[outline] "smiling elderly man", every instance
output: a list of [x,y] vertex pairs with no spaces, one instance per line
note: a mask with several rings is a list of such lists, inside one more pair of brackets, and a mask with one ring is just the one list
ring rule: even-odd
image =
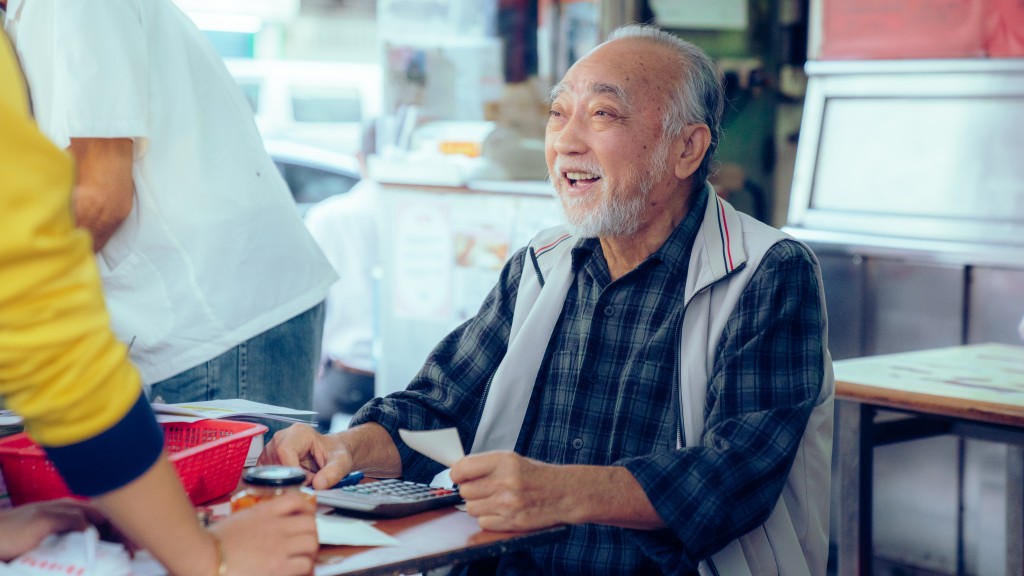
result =
[[651,27],[627,26],[577,62],[554,89],[546,137],[548,172],[565,213],[566,227],[543,232],[511,258],[478,314],[440,342],[406,390],[371,402],[355,416],[352,429],[325,437],[300,426],[280,433],[265,450],[262,461],[306,464],[318,489],[330,486],[351,469],[427,481],[441,466],[409,449],[398,436],[398,428],[425,430],[455,426],[473,453],[454,464],[449,474],[484,529],[529,530],[557,524],[572,525],[568,540],[502,557],[497,568],[502,574],[693,574],[825,574],[833,388],[827,345],[825,309],[816,260],[807,248],[778,231],[734,211],[706,182],[719,136],[723,96],[714,63],[696,47]]

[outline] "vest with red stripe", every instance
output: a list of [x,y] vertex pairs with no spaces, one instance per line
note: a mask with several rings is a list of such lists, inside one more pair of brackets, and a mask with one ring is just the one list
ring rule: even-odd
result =
[[[708,382],[712,373],[717,346],[729,316],[769,248],[790,236],[736,211],[707,185],[708,204],[692,249],[684,293],[684,312],[680,351],[680,417],[687,446],[697,445],[702,436]],[[828,527],[834,385],[827,345],[827,325],[820,274],[815,263],[822,309],[822,331],[824,375],[821,390],[781,497],[767,521],[700,564],[701,575],[742,576],[818,576],[826,573],[829,531]],[[514,449],[545,351],[572,280],[571,251],[575,243],[561,226],[540,232],[531,242],[533,263],[525,262],[516,301],[508,350],[492,380],[471,452]]]

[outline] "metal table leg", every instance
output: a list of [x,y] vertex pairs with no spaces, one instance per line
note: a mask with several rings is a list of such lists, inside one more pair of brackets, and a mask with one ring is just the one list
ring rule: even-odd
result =
[[1007,466],[1006,521],[1007,554],[1006,559],[1006,576],[1024,576],[1024,447],[1012,444],[1008,445]]
[[833,456],[838,458],[839,490],[839,523],[838,527],[839,549],[838,570],[839,576],[870,576],[872,572],[872,490],[874,437],[873,426],[874,408],[853,401],[839,401],[837,411],[838,454]]

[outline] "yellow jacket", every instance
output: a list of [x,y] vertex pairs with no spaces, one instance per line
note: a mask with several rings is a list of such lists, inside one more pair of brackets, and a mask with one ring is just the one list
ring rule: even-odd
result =
[[115,427],[140,401],[141,386],[137,372],[126,359],[126,347],[116,341],[111,331],[88,233],[74,226],[71,204],[73,169],[71,158],[48,141],[34,126],[25,84],[9,41],[0,33],[0,393],[6,405],[21,415],[32,438],[47,447],[65,447],[93,438]]

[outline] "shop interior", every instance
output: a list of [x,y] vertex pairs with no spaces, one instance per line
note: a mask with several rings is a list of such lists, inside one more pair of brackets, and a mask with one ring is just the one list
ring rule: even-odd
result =
[[[538,230],[559,223],[560,214],[546,177],[543,142],[549,89],[574,61],[623,23],[650,22],[704,48],[720,66],[727,97],[717,169],[711,179],[718,193],[739,210],[807,242],[820,260],[829,313],[829,346],[834,360],[988,343],[1024,346],[1024,139],[1018,124],[1024,116],[1024,4],[1010,0],[917,1],[808,0],[434,0],[177,0],[220,52],[251,104],[267,148],[291,188],[300,213],[368,178],[380,184],[378,263],[373,274],[375,395],[402,390],[436,342],[475,313],[508,257]],[[861,456],[843,450],[841,424],[834,439],[830,571],[834,574],[872,573],[895,576],[1008,576],[1021,573],[1020,517],[1024,479],[1019,431],[986,436],[914,430],[875,443],[871,481],[871,531],[851,534],[837,460]],[[868,537],[871,569],[841,556],[844,541]],[[376,150],[361,167],[358,155],[367,122],[375,126]],[[905,414],[881,410],[877,422],[899,422]],[[336,414],[332,428],[344,427],[348,415]],[[1024,379],[1017,400],[1024,402]]]

